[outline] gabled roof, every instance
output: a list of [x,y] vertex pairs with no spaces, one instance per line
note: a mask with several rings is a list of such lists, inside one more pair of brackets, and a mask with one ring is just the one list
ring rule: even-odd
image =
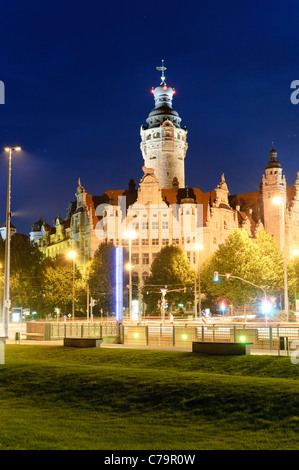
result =
[[[10,228],[12,228],[16,229],[16,228],[10,221]],[[6,221],[5,223],[1,225],[1,229],[2,228],[6,227]]]

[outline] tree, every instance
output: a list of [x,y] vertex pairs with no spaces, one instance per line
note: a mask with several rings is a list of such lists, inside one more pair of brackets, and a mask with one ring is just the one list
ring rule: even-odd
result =
[[185,303],[189,301],[194,301],[194,291],[192,290],[194,286],[195,272],[191,267],[186,254],[179,246],[175,245],[164,246],[151,265],[150,273],[145,282],[142,290],[143,300],[146,304],[148,309],[152,312],[158,312],[158,302],[161,298],[161,288],[167,287],[167,291],[166,298],[170,305],[179,302]]
[[296,308],[296,297],[298,300],[299,288],[299,256],[295,256],[294,259],[290,260],[287,267],[288,271],[288,284],[289,296],[291,300],[291,301],[295,303],[295,310]]
[[280,292],[282,287],[283,273],[283,264],[282,255],[274,238],[273,238],[264,231],[260,232],[253,243],[245,230],[238,229],[233,232],[203,264],[201,268],[201,284],[202,290],[207,294],[207,299],[211,302],[224,298],[234,305],[243,305],[263,296],[263,290],[239,280],[231,278],[227,280],[221,276],[218,282],[214,282],[213,277],[214,270],[222,274],[230,273],[233,276],[239,277],[255,284],[265,289],[267,294],[272,294]]
[[114,301],[115,283],[115,247],[113,243],[104,242],[100,244],[94,255],[94,258],[91,260],[88,277],[88,281],[90,290],[90,296],[97,301],[96,305],[97,309],[102,309],[104,313],[112,313],[114,310],[115,299]]
[[[12,307],[19,307],[35,309],[36,300],[39,295],[42,277],[41,273],[42,263],[44,257],[37,245],[25,236],[20,234],[13,234],[11,238],[10,267],[10,298],[12,302]],[[1,302],[3,298],[5,259],[5,242],[0,236],[0,260],[1,266],[0,287],[1,291],[0,294]]]
[[[38,310],[41,316],[53,313],[56,308],[60,309],[60,314],[63,315],[71,314],[72,310],[73,292],[73,265],[65,256],[61,255],[54,258],[46,258],[43,263],[42,268],[42,280]],[[82,283],[82,279],[79,271],[76,267],[75,274],[75,310],[84,310],[84,306],[86,305],[86,292],[84,283]]]
[[284,280],[283,267],[283,255],[275,238],[263,229],[256,236],[253,242],[255,243],[258,248],[258,259],[259,263],[256,272],[256,281],[259,285],[263,285],[269,295],[270,294],[277,295],[282,292]]

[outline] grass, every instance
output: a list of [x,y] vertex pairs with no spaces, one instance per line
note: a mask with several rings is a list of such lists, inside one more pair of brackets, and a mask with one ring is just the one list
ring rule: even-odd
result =
[[299,368],[286,357],[256,356],[215,357],[175,351],[159,351],[104,348],[81,349],[50,346],[6,345],[6,365],[0,365],[0,450],[73,450],[149,450],[298,449],[299,397],[298,393],[299,377]]

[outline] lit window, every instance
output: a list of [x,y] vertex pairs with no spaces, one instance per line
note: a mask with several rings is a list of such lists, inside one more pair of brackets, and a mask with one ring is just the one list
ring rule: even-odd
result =
[[137,253],[133,253],[131,257],[132,262],[133,266],[138,265],[139,263],[139,254]]
[[147,253],[143,253],[142,256],[142,264],[144,265],[148,265],[149,263],[149,254]]

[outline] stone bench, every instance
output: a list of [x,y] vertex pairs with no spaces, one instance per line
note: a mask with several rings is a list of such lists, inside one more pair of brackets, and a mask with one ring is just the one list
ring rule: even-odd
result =
[[69,347],[85,348],[96,347],[100,347],[102,342],[103,342],[103,339],[98,337],[94,338],[90,337],[83,338],[71,337],[69,338],[65,337],[64,340],[64,346]]
[[197,353],[209,355],[246,355],[250,354],[250,350],[252,343],[243,343],[237,342],[239,343],[221,342],[192,342],[192,352]]

